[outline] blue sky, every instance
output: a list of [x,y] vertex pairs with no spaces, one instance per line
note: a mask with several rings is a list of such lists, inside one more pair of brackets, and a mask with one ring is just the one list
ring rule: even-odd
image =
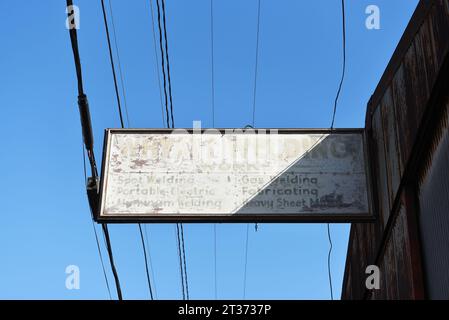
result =
[[[2,44],[0,55],[0,89],[2,120],[1,132],[2,140],[0,163],[2,167],[0,241],[0,299],[109,299],[99,260],[84,188],[80,125],[76,99],[76,79],[68,32],[65,27],[65,0],[22,1],[0,1],[0,37]],[[330,126],[332,106],[341,71],[341,12],[339,0],[262,0],[261,17],[256,127],[276,127],[317,128]],[[326,226],[322,224],[262,224],[257,232],[250,227],[246,297],[252,299],[328,299],[327,256],[328,247]],[[417,4],[418,0],[347,0],[347,72],[336,119],[336,127],[363,127],[366,106]],[[177,127],[191,127],[194,120],[201,120],[204,127],[212,127],[210,61],[210,0],[167,0],[166,6],[175,122]],[[256,32],[257,0],[214,0],[215,40],[215,127],[243,127],[251,122]],[[152,36],[149,0],[112,0],[130,121],[133,127],[162,127],[162,121]],[[89,99],[96,143],[96,157],[101,159],[104,128],[120,127],[99,0],[75,0],[81,11],[81,28],[78,35],[86,90]],[[125,299],[147,299],[149,295],[146,283],[144,264],[137,224],[109,226],[113,249]],[[195,299],[214,299],[213,228],[211,224],[185,224],[185,235],[190,296]],[[223,299],[241,299],[243,294],[244,249],[246,224],[219,224],[218,229],[218,298]],[[179,299],[181,295],[174,224],[147,225],[157,299]],[[340,295],[350,225],[331,225],[334,244],[332,263],[335,297]],[[380,6],[381,30],[365,29],[365,8],[372,4]],[[66,290],[65,267],[72,264],[80,267],[80,290]]]

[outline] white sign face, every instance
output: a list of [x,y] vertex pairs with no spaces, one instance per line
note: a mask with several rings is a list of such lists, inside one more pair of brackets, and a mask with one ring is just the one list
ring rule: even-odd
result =
[[369,217],[370,213],[363,135],[362,131],[310,131],[265,129],[187,130],[128,130],[112,129],[107,131],[101,188],[101,207],[97,220],[124,221],[211,221],[258,221],[343,220],[349,221]]

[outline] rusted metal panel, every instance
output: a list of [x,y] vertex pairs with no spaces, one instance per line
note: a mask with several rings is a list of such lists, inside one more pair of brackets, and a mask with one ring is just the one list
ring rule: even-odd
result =
[[444,60],[444,58],[449,48],[449,16],[445,13],[445,8],[442,3],[445,2],[447,7],[447,0],[437,0],[438,5],[433,6],[430,17],[429,18],[432,35],[433,42],[431,43],[434,45],[437,61],[438,68],[440,68]]
[[395,117],[397,122],[399,150],[400,156],[400,167],[405,168],[407,162],[410,156],[413,142],[410,139],[411,135],[409,131],[410,129],[410,124],[407,123],[408,120],[406,116],[407,114],[407,104],[405,94],[406,89],[405,80],[405,76],[404,65],[401,65],[397,72],[393,81],[391,85],[395,107]]
[[436,54],[434,50],[434,46],[432,44],[432,37],[430,23],[428,19],[422,26],[416,36],[415,41],[415,48],[416,52],[417,66],[420,68],[419,73],[422,74],[422,78],[424,79],[422,88],[425,89],[426,98],[429,98],[431,92],[434,84],[436,80],[438,69],[436,58]]
[[372,131],[374,136],[376,160],[373,164],[375,166],[377,185],[378,189],[376,193],[378,201],[379,201],[378,210],[380,210],[379,217],[382,217],[383,227],[387,224],[389,217],[390,209],[389,194],[387,174],[386,166],[385,147],[385,142],[383,132],[381,113],[381,108],[377,108],[373,114],[372,123]]
[[134,221],[148,219],[154,221],[172,220],[203,221],[214,219],[218,221],[277,221],[313,220],[320,221],[353,221],[359,219],[369,219],[371,213],[368,191],[365,148],[363,130],[354,130],[246,129],[218,129],[134,130],[112,129],[107,131],[101,190],[102,198],[99,219]]
[[404,205],[401,205],[395,225],[393,229],[393,238],[395,250],[394,254],[395,254],[396,265],[398,285],[398,299],[413,299],[412,270],[410,255],[409,235],[406,220],[406,210]]
[[[381,290],[362,293],[362,298],[371,299],[421,299],[425,297],[424,280],[424,271],[422,265],[422,252],[431,251],[424,256],[433,267],[443,265],[446,273],[449,268],[449,256],[442,252],[449,252],[449,240],[441,237],[440,226],[449,231],[448,211],[449,203],[449,141],[444,153],[439,153],[440,160],[437,164],[435,137],[444,135],[449,140],[447,125],[449,118],[445,118],[444,130],[436,128],[440,114],[435,106],[443,95],[449,102],[449,55],[449,0],[422,0],[419,4],[381,80],[369,102],[366,119],[366,129],[372,150],[375,184],[379,204],[376,208],[380,218],[373,228],[367,225],[358,224],[351,227],[351,234],[358,233],[357,244],[352,243],[356,237],[352,237],[348,249],[348,257],[346,271],[351,273],[350,277],[345,274],[345,279],[351,279],[351,294],[342,294],[344,298],[360,299],[360,284],[353,284],[357,281],[362,281],[364,268],[373,261],[381,268]],[[426,239],[429,247],[422,249],[419,230],[422,224],[426,229],[426,237],[422,236],[424,232],[421,227],[421,238]],[[421,178],[421,187],[426,183],[425,191],[418,196],[416,181]],[[431,178],[436,186],[431,186],[426,177],[436,171],[439,179]],[[449,280],[443,279],[445,288],[449,288]],[[432,280],[438,286],[439,277],[435,276]],[[394,107],[394,114],[390,112],[392,103]],[[388,212],[385,208],[388,199]],[[425,196],[420,204],[418,200]],[[430,214],[422,214],[427,210]]]
[[386,156],[387,176],[389,196],[389,212],[392,208],[392,206],[398,190],[403,170],[400,165],[399,157],[400,157],[397,139],[397,133],[395,113],[395,107],[393,101],[391,87],[386,92],[381,104],[381,110],[383,126],[383,133],[385,142]]

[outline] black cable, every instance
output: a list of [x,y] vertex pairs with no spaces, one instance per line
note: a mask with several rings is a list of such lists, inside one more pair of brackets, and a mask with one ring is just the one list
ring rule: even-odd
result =
[[129,116],[127,104],[126,93],[124,83],[124,79],[122,70],[120,57],[117,38],[116,35],[116,31],[114,19],[113,14],[112,4],[112,0],[109,0],[109,5],[111,20],[114,42],[117,58],[117,62],[120,79],[124,105],[127,122],[129,127],[131,126],[129,118]]
[[180,271],[181,273],[182,295],[184,301],[186,299],[185,292],[184,276],[182,258],[181,249],[180,230],[179,223],[176,224],[177,238],[178,252]]
[[[94,232],[97,248],[101,264],[102,269],[106,284],[108,293],[109,294],[109,298],[112,299],[109,282],[107,276],[102,254],[101,249],[99,242],[97,231],[95,227],[95,225],[92,219],[91,220],[91,221]],[[85,185],[87,185],[87,174],[85,157],[85,153],[84,146],[82,146],[83,156],[83,169],[84,175]],[[92,211],[91,209],[91,213],[92,215]]]
[[[79,53],[76,26],[72,26],[69,31],[74,58],[78,82],[78,103],[80,111],[81,120],[83,135],[83,139],[91,166],[92,175],[96,179],[98,175],[93,149],[93,139],[92,128],[90,118],[90,114],[86,95],[84,93],[82,81],[81,63]],[[109,240],[107,247],[112,270],[113,270],[118,296],[121,300],[121,290],[114,264]],[[73,7],[73,0],[66,0],[67,8]],[[71,18],[72,13],[67,10],[68,18]],[[103,225],[103,232],[107,231],[107,226]],[[108,235],[106,239],[109,239]]]
[[[334,101],[334,105],[331,125],[330,128],[331,132],[333,131],[337,109],[339,99],[342,88],[344,81],[346,69],[346,28],[345,5],[345,1],[341,0],[342,16],[342,45],[343,53],[342,72],[336,96]],[[331,297],[331,300],[333,300],[333,290],[331,268],[331,257],[333,246],[331,235],[330,226],[327,222],[327,231],[329,246],[328,257],[327,261],[328,273],[329,284]]]
[[331,265],[331,255],[333,246],[331,236],[330,229],[330,225],[328,222],[327,226],[328,240],[330,245],[328,255],[328,274],[331,297],[331,300],[333,300],[333,288],[332,284]]
[[[77,31],[75,24],[74,26],[69,27],[69,32],[71,41],[72,49],[75,62],[76,71],[78,84],[78,94],[80,95],[84,94],[83,85],[82,74],[81,65],[78,46]],[[74,11],[69,12],[68,9],[73,7],[73,2],[72,0],[68,0],[66,1],[67,7],[67,11],[68,17],[69,19],[74,12]]]
[[164,36],[165,42],[165,51],[167,66],[167,74],[169,93],[171,116],[172,127],[173,129],[175,125],[174,120],[173,110],[172,93],[171,87],[170,66],[169,61],[168,44],[166,26],[165,2],[165,0],[161,0],[162,5],[163,21]]
[[245,255],[244,272],[244,280],[243,295],[243,299],[247,298],[246,297],[246,288],[247,274],[247,270],[248,252],[249,234],[249,224],[247,224],[246,233],[245,251]]
[[183,265],[185,281],[186,295],[188,301],[189,299],[189,292],[188,279],[187,272],[186,257],[185,250],[184,237],[183,224],[181,223],[180,225],[182,245],[183,261]]
[[159,91],[159,96],[160,100],[161,110],[162,125],[164,125],[164,108],[162,98],[162,90],[160,78],[160,74],[159,65],[157,62],[158,55],[157,54],[156,35],[155,36],[154,17],[153,2],[154,1],[150,0],[150,7],[152,26],[152,31],[153,43],[155,58],[154,62],[155,62],[157,74],[157,78]]
[[106,245],[111,267],[115,281],[116,285],[118,299],[121,300],[123,299],[121,289],[120,282],[117,271],[115,266],[110,238],[107,224],[102,224],[103,233],[106,241]]
[[106,13],[104,2],[104,0],[101,0],[102,11],[103,15],[105,29],[106,33],[109,52],[109,55],[111,67],[113,75],[113,78],[116,96],[121,126],[122,128],[124,127],[124,123],[122,110],[121,105],[120,98],[117,81],[113,56],[112,48],[110,38],[109,30]]
[[259,38],[260,22],[261,0],[258,0],[258,4],[257,23],[256,43],[256,47],[255,68],[254,81],[253,100],[253,104],[252,123],[253,128],[255,125],[256,102],[257,84],[258,65],[259,47]]
[[[115,71],[115,66],[113,57],[108,25],[105,7],[104,4],[104,0],[101,0],[104,21],[106,32],[109,51],[109,54],[113,76],[114,84],[118,107],[121,124],[121,127],[124,128],[124,124],[122,111],[119,91],[118,90],[117,79]],[[145,262],[145,267],[146,273],[150,294],[151,299],[153,299],[153,296],[147,260],[146,247],[140,222],[138,225],[142,242],[142,246],[144,254]],[[117,54],[117,58],[119,58],[119,54],[117,41],[114,22],[113,21],[113,13],[111,1],[109,1],[109,5],[111,16],[111,21],[113,24],[114,41]],[[122,72],[119,60],[118,59],[119,66],[119,70],[121,78],[121,85],[124,97],[126,99],[123,79]],[[125,99],[125,109],[128,121],[129,125],[129,117]]]
[[336,96],[334,103],[334,107],[333,111],[332,120],[330,128],[333,129],[336,115],[338,102],[342,88],[343,82],[344,82],[346,66],[346,32],[345,19],[346,21],[345,14],[345,4],[344,0],[341,0],[342,12],[342,19],[343,23],[342,27],[343,45],[342,44],[343,50],[343,56],[342,73]]
[[146,273],[148,285],[150,293],[151,300],[153,300],[154,299],[153,294],[150,277],[149,274],[148,265],[146,248],[143,234],[140,222],[138,225],[142,243],[144,256],[145,261]]
[[151,251],[149,245],[149,238],[148,236],[147,225],[144,225],[144,231],[146,243],[148,244],[148,260],[150,267],[152,277],[153,281],[154,295],[155,299],[157,299],[157,286],[156,286],[154,270],[152,262]]
[[168,102],[167,88],[165,66],[165,61],[163,45],[163,39],[161,23],[161,14],[160,9],[159,0],[156,0],[158,17],[159,40],[161,55],[161,59],[163,78],[164,95],[165,101],[166,116],[167,128],[170,128],[170,120]]
[[[168,42],[166,26],[165,1],[161,0],[161,5],[159,4],[159,0],[156,0],[158,17],[159,38],[161,57],[164,85],[164,92],[167,121],[167,128],[175,128],[171,83],[170,68],[168,48]],[[182,287],[182,295],[184,300],[189,298],[188,280],[186,268],[186,257],[184,240],[183,225],[182,223],[176,223],[178,252],[179,258]],[[165,42],[165,62],[164,61],[164,54],[163,37]],[[168,100],[170,101],[170,111],[169,113]],[[165,63],[166,63],[167,72],[165,74]],[[168,97],[167,94],[167,82],[168,84]],[[161,16],[163,24],[161,24]],[[171,118],[171,126],[169,120]],[[161,7],[162,9],[162,15],[161,12]]]
[[213,0],[210,0],[210,8],[211,38],[211,88],[212,92],[211,93],[212,113],[212,126],[214,129],[215,125],[215,89],[214,78],[215,80],[214,71],[214,29],[213,8]]

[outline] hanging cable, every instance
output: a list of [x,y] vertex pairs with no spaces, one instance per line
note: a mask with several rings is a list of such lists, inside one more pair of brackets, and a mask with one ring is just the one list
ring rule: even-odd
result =
[[[103,258],[96,228],[94,222],[91,218],[92,227],[93,229],[96,242],[98,254],[100,259],[102,269],[108,293],[110,300],[112,300],[112,296],[111,294],[109,282],[107,276]],[[87,174],[86,165],[85,154],[84,145],[82,145],[83,166],[83,170],[84,176],[85,185],[87,185]]]
[[152,262],[151,251],[149,245],[150,241],[149,243],[148,235],[147,226],[145,223],[144,228],[145,238],[146,242],[148,245],[148,261],[150,266],[151,274],[153,281],[152,280],[154,291],[154,295],[156,300],[158,295],[157,292],[157,288],[155,278],[154,270]]
[[186,256],[185,250],[184,235],[183,225],[181,222],[180,224],[181,238],[182,244],[183,262],[183,266],[185,282],[186,296],[187,300],[189,300],[189,290],[187,273]]
[[155,25],[154,17],[153,0],[150,0],[150,10],[151,14],[152,30],[152,34],[154,51],[154,55],[155,57],[154,61],[156,68],[159,93],[160,102],[161,110],[162,125],[164,126],[164,108],[162,98],[162,90],[160,78],[160,74],[159,65],[157,62],[158,55],[157,54],[157,49],[156,40],[155,29],[154,25]]
[[[94,143],[89,109],[87,97],[84,92],[82,80],[82,71],[79,53],[76,25],[71,26],[69,26],[69,31],[75,64],[78,83],[78,102],[82,127],[83,139],[91,167],[92,181],[95,186],[98,182],[98,174],[94,155],[93,144]],[[117,292],[119,299],[122,299],[120,284],[115,267],[108,235],[108,244],[107,248],[111,267],[113,271]],[[71,20],[73,11],[73,0],[66,0],[68,20]],[[103,232],[107,232],[107,225],[103,224]]]
[[130,123],[128,109],[127,104],[126,93],[124,83],[124,79],[122,70],[120,57],[117,38],[112,6],[112,0],[109,0],[109,7],[111,20],[112,28],[112,32],[114,41],[115,51],[116,49],[117,62],[121,85],[122,92],[125,111],[128,127],[130,127]]
[[157,8],[158,19],[159,41],[160,48],[161,60],[163,79],[164,97],[165,101],[166,121],[167,128],[171,127],[170,123],[169,108],[168,103],[167,84],[165,68],[165,59],[163,45],[163,34],[161,24],[161,14],[159,0],[156,0]]
[[[261,1],[262,0],[258,0],[257,17],[256,39],[255,62],[254,80],[253,95],[252,121],[251,129],[255,127],[256,104],[257,90],[257,83],[259,51],[259,45],[260,23]],[[246,294],[246,282],[247,264],[248,250],[249,228],[249,224],[247,224],[246,232],[245,257],[245,261],[244,266],[245,264],[244,275],[244,299]],[[257,233],[258,227],[258,223],[255,223],[255,230]]]
[[180,232],[179,228],[179,224],[177,222],[176,227],[177,244],[178,252],[179,264],[181,275],[182,296],[183,300],[187,299],[186,298],[185,289],[184,276],[182,259],[181,248]]
[[[173,104],[171,82],[169,57],[168,48],[168,41],[166,24],[165,1],[163,0],[156,0],[158,17],[159,39],[163,77],[165,104],[167,123],[167,128],[174,128],[175,126],[173,108]],[[186,264],[186,256],[184,239],[183,224],[181,223],[176,224],[177,237],[178,251],[180,267],[183,299],[189,299],[188,281]],[[164,40],[165,42],[165,60],[164,57]],[[168,84],[168,94],[167,91],[167,82]],[[166,73],[165,70],[165,64],[166,66]]]
[[115,90],[117,103],[119,114],[121,126],[123,129],[124,125],[124,122],[121,104],[120,99],[116,74],[112,48],[110,39],[109,28],[107,20],[106,10],[105,9],[104,0],[101,0],[102,11],[103,15],[104,23],[106,34],[109,53],[110,62],[113,75],[114,86]]
[[123,300],[120,283],[117,271],[115,266],[112,249],[109,233],[108,227],[107,224],[102,224],[103,233],[106,241],[107,247],[107,249],[112,270],[116,285],[118,298],[119,300]]
[[243,299],[247,298],[246,297],[246,290],[247,274],[247,270],[248,252],[249,234],[249,224],[247,224],[246,227],[246,236],[245,247],[244,272],[244,276],[243,283],[244,281],[243,292]]
[[[210,34],[211,38],[211,95],[212,117],[212,127],[215,128],[215,90],[214,59],[214,31],[213,4],[213,0],[210,0],[210,28],[211,30]],[[213,226],[214,246],[214,296],[216,300],[218,298],[217,273],[217,225],[215,222]]]
[[342,16],[342,41],[343,55],[342,72],[341,77],[338,88],[334,103],[334,105],[332,117],[331,126],[330,125],[331,131],[334,127],[335,120],[337,109],[338,103],[343,84],[345,76],[346,66],[346,25],[345,19],[346,21],[345,14],[345,1],[341,0]]
[[153,294],[151,283],[148,266],[147,255],[146,247],[142,230],[141,225],[139,222],[138,226],[140,233],[143,250],[145,262],[146,273],[148,285],[150,293],[151,300],[153,300],[154,299]]
[[165,46],[165,51],[167,67],[167,76],[169,93],[170,105],[171,116],[172,128],[174,128],[175,127],[173,111],[172,91],[171,86],[170,65],[169,60],[168,43],[167,36],[166,23],[165,4],[165,0],[161,0],[162,5],[163,25],[164,34]]
[[252,127],[255,127],[256,101],[257,87],[258,64],[259,50],[259,38],[260,22],[261,0],[258,0],[257,22],[256,43],[255,65],[254,79],[253,98],[252,122]]
[[212,116],[212,127],[215,128],[215,87],[214,80],[215,82],[214,69],[214,29],[213,8],[213,0],[210,0],[210,25],[211,33],[210,31],[211,41],[211,94]]
[[[340,95],[344,81],[346,69],[346,28],[345,5],[345,1],[341,0],[342,20],[342,48],[343,52],[342,71],[341,77],[336,95],[334,102],[334,106],[333,111],[331,124],[330,129],[332,133],[334,127],[336,114]],[[334,299],[333,294],[332,276],[331,269],[331,257],[333,246],[330,227],[330,223],[327,223],[327,233],[329,245],[328,257],[327,261],[328,275],[330,291],[331,299],[332,300]]]
[[[104,2],[104,0],[101,0],[102,9],[104,24],[106,32],[109,54],[110,62],[113,75],[114,86],[116,95],[118,108],[121,127],[123,128],[125,127],[123,119],[124,119],[121,106],[121,101],[117,83],[118,83],[116,75],[112,49],[110,37],[107,17]],[[142,230],[140,223],[139,222],[138,226],[142,243],[142,247],[144,255],[146,276],[147,278],[150,295],[150,298],[153,299],[153,295],[148,267],[148,264],[146,251],[146,247]],[[118,58],[119,60],[119,54],[118,47],[115,30],[115,26],[113,24],[114,42]],[[121,67],[119,71],[121,76],[121,85],[124,97],[125,99],[125,91],[122,74]],[[111,1],[109,1],[109,5],[111,16],[111,20],[113,15]],[[128,123],[129,125],[129,120],[128,113],[125,100],[125,105]],[[107,243],[109,237],[106,237]],[[119,66],[121,62],[118,60]]]

